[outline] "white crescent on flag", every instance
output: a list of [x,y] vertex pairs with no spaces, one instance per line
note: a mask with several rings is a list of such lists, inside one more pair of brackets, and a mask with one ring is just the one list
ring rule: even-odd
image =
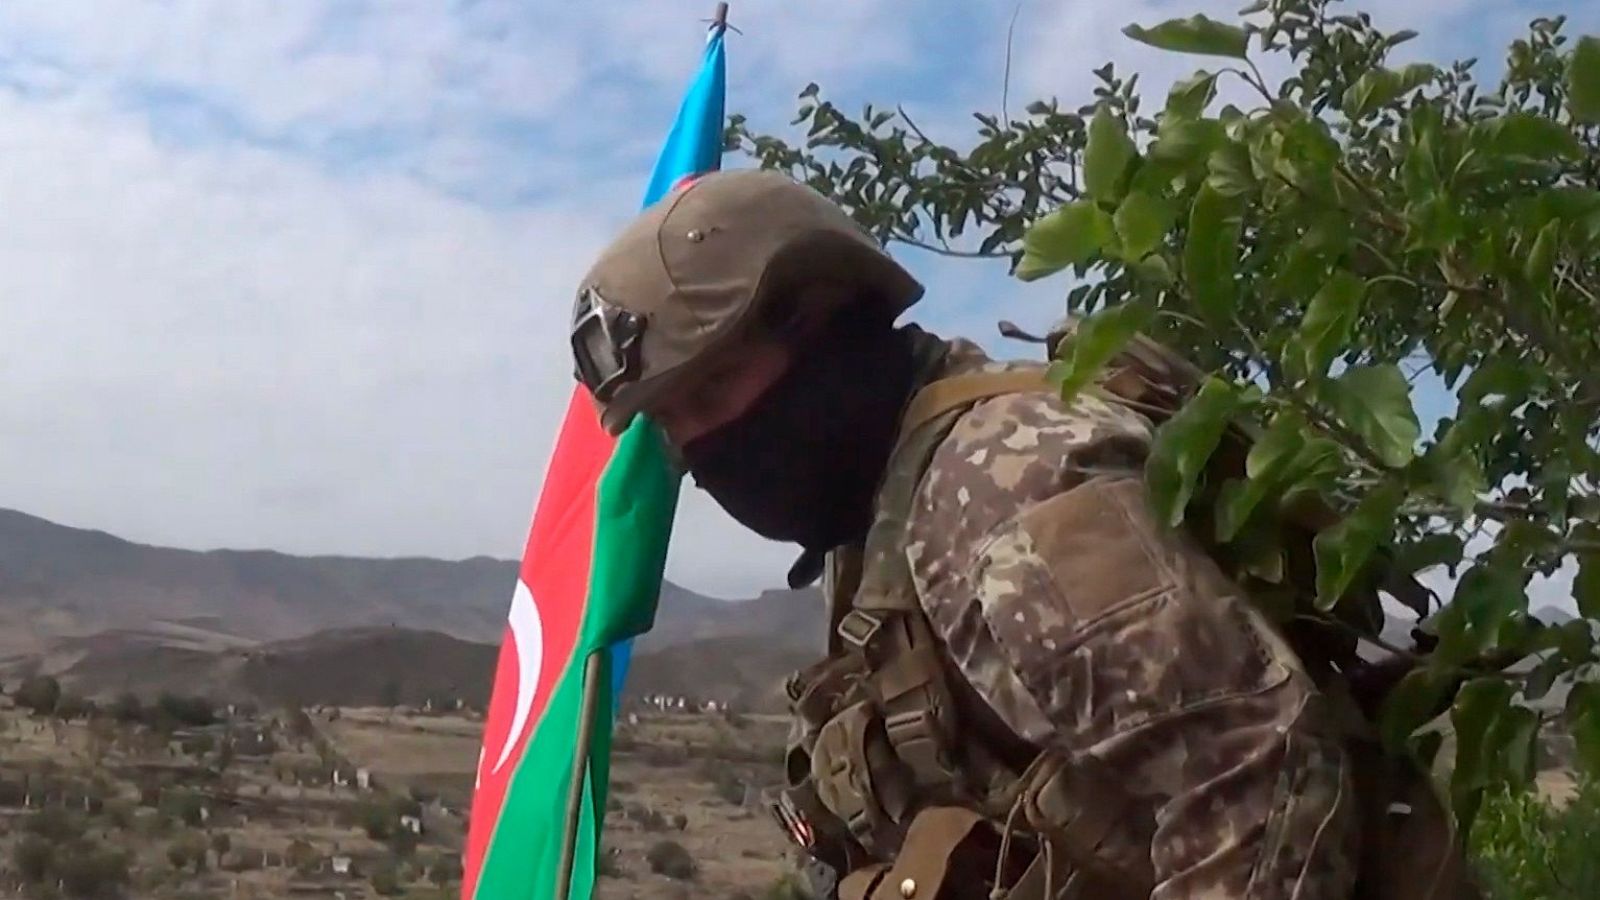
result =
[[527,585],[519,577],[509,613],[509,624],[518,664],[518,670],[513,718],[492,771],[497,773],[508,760],[523,731],[528,725],[532,706],[540,681],[543,650],[542,622],[538,608]]

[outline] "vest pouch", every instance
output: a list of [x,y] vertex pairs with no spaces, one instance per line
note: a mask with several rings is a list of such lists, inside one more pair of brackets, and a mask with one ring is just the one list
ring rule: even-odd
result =
[[910,775],[889,746],[880,713],[869,701],[860,701],[844,708],[820,729],[811,756],[811,778],[817,796],[823,806],[844,823],[856,841],[874,854],[893,852],[904,832],[901,826],[912,806],[913,786]]
[[[985,900],[989,897],[1001,840],[993,824],[977,812],[958,806],[928,806],[917,813],[910,822],[900,849],[892,864],[869,865],[853,871],[840,882],[839,900]],[[1012,867],[1002,878],[1020,875],[1020,867]]]

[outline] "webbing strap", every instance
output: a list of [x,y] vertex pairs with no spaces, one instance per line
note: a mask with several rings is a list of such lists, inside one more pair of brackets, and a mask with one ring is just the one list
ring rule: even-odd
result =
[[962,846],[979,829],[985,826],[985,820],[978,814],[962,807],[941,806],[924,809],[913,819],[894,864],[876,879],[876,886],[870,895],[871,900],[932,900],[940,896],[947,880],[953,875],[970,878],[972,873],[960,858]]
[[902,418],[901,434],[909,434],[946,411],[1004,394],[1053,390],[1043,368],[1029,368],[992,372],[978,372],[952,376],[934,381],[925,386],[912,398]]

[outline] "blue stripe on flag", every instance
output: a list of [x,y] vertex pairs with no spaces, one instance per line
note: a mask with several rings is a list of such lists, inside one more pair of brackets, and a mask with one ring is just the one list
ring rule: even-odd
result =
[[[701,174],[719,169],[723,150],[726,80],[725,30],[714,25],[709,34],[701,66],[682,103],[676,119],[666,139],[645,193],[643,206],[648,207],[663,197],[687,176]],[[611,657],[613,717],[620,708],[620,699],[631,659],[632,638],[609,647]]]

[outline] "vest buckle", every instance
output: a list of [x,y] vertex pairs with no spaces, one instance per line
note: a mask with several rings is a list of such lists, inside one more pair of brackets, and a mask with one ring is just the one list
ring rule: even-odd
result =
[[882,627],[885,621],[884,617],[857,609],[853,609],[842,618],[837,628],[837,633],[844,642],[857,650],[863,650]]

